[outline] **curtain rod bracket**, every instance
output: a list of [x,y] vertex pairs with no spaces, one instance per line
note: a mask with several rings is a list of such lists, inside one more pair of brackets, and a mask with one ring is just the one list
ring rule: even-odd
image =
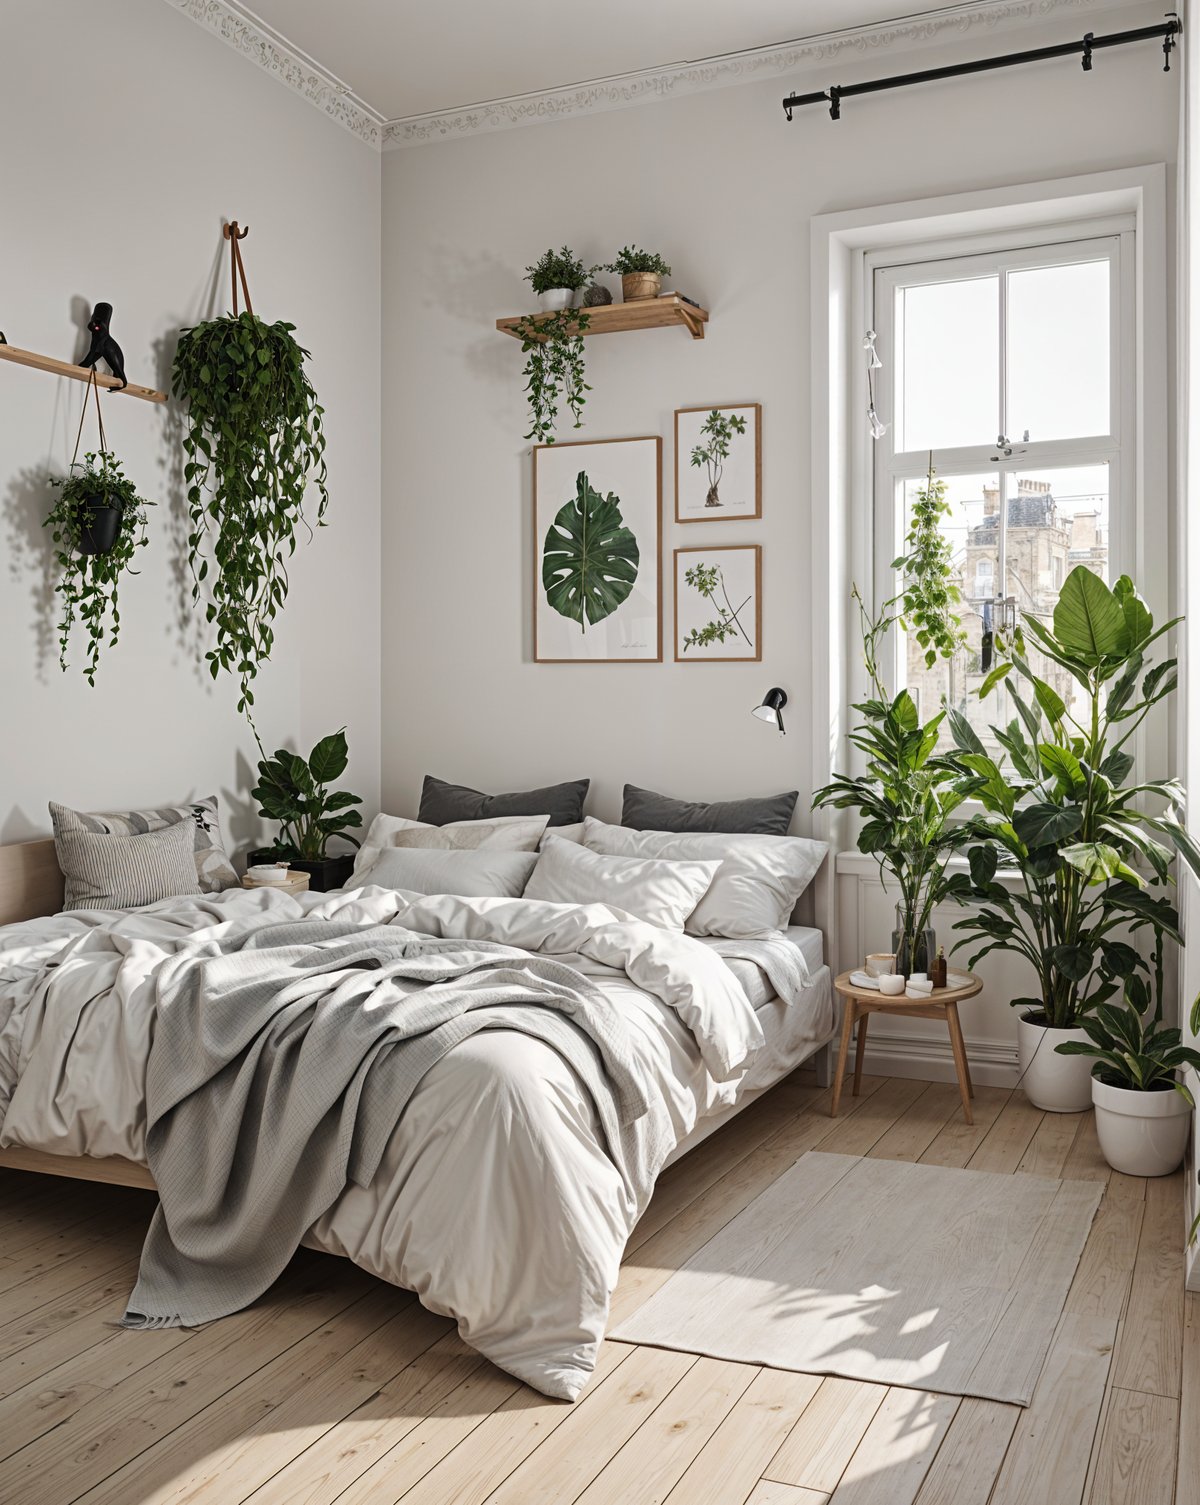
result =
[[830,118],[835,121],[841,119],[841,103],[842,87],[833,85],[828,92]]
[[1092,71],[1093,65],[1093,41],[1094,33],[1088,32],[1083,39],[1082,66],[1083,71],[1088,72]]

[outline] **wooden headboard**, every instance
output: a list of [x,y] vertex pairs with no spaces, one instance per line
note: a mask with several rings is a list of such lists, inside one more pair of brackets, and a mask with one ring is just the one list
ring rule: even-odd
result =
[[58,913],[63,906],[64,880],[58,864],[53,839],[0,845],[0,925]]

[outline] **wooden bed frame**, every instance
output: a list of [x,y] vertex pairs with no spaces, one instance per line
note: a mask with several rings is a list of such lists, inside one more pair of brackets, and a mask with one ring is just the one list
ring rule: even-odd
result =
[[[57,913],[63,908],[64,880],[57,861],[53,839],[0,846],[0,926]],[[0,1169],[12,1169],[152,1190],[156,1187],[148,1169],[121,1157],[71,1157],[14,1147],[0,1150]],[[828,1086],[831,1080],[832,1044],[828,1041],[812,1051],[819,1086]],[[762,1093],[755,1093],[713,1116],[702,1138],[723,1125]],[[820,893],[816,898],[819,924],[822,910],[830,908],[828,892],[823,906]],[[833,862],[826,858],[826,887],[832,886]],[[692,1149],[697,1140],[686,1147]]]
[[[62,909],[64,880],[57,862],[53,839],[0,846],[0,926],[58,913]],[[16,1147],[0,1150],[0,1169],[10,1169],[154,1190],[154,1182],[147,1169],[122,1157],[67,1157]]]

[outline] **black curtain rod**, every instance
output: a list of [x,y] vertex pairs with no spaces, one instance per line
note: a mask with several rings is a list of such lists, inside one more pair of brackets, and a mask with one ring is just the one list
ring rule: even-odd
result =
[[1170,54],[1182,29],[1178,16],[1171,12],[1164,22],[1156,25],[1099,36],[1089,32],[1081,40],[874,80],[869,82],[845,86],[831,86],[828,90],[799,95],[793,94],[782,100],[786,118],[791,121],[795,107],[824,102],[829,103],[831,119],[840,119],[840,104],[844,98],[927,82],[985,72],[1064,56],[1081,55],[1083,71],[1091,71],[1093,51],[1161,38],[1165,72],[1170,72]]

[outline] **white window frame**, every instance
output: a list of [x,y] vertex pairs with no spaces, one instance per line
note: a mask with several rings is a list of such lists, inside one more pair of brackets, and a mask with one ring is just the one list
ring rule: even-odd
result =
[[[1073,263],[1083,259],[1108,259],[1110,266],[1109,293],[1110,368],[1109,425],[1107,433],[1056,440],[1023,442],[1007,432],[1004,341],[1000,341],[998,433],[990,443],[934,450],[934,464],[941,475],[996,474],[1001,486],[997,596],[1009,595],[1004,569],[1008,487],[1021,471],[1105,463],[1109,468],[1109,574],[1135,573],[1136,379],[1135,296],[1136,225],[1132,214],[1103,220],[1085,219],[992,237],[951,237],[917,246],[890,247],[871,252],[864,258],[865,302],[883,367],[876,372],[876,407],[888,430],[873,446],[873,496],[870,529],[875,557],[870,586],[876,608],[895,593],[897,582],[889,564],[901,550],[903,522],[897,502],[898,484],[926,477],[929,450],[897,451],[896,373],[901,341],[895,318],[897,288],[996,274],[1000,277],[999,317],[1003,336],[1006,298],[1005,271]],[[897,688],[903,682],[902,643],[896,642],[891,670]]]

